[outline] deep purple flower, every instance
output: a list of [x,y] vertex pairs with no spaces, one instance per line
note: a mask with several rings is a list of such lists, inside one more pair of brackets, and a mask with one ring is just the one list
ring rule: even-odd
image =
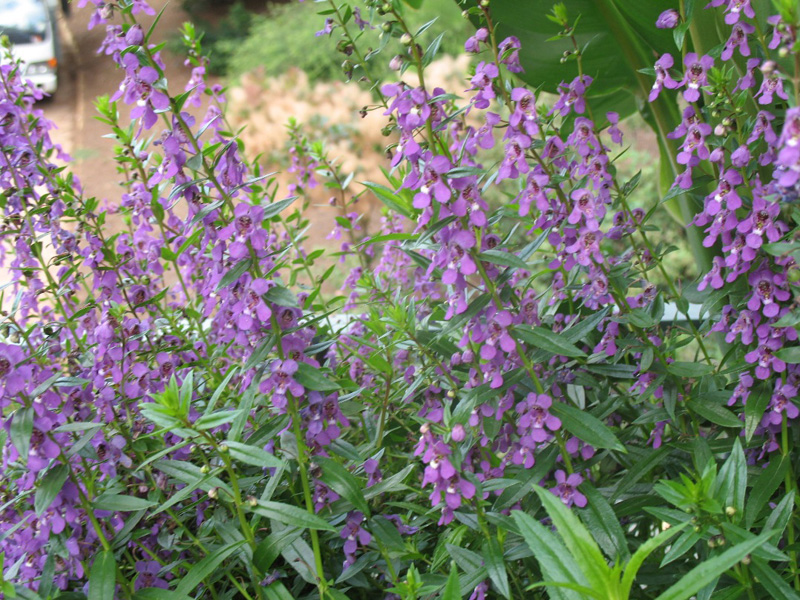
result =
[[663,88],[672,89],[678,88],[680,84],[673,79],[669,73],[669,69],[673,67],[674,63],[673,57],[669,54],[663,54],[655,63],[656,78],[648,98],[651,103],[657,98]]
[[[777,71],[773,69],[766,73],[760,88],[753,98],[758,98],[758,103],[762,105],[771,104],[773,101],[773,96],[776,95],[783,100],[788,100],[788,96],[784,90],[783,79]],[[762,65],[762,70],[765,68]]]
[[755,32],[755,27],[747,22],[742,22],[735,24],[729,37],[721,54],[721,58],[724,62],[730,60],[733,55],[734,49],[738,48],[742,56],[748,57],[751,53],[748,43],[747,36]]
[[586,110],[585,93],[593,81],[593,78],[587,75],[576,77],[568,86],[563,82],[558,86],[559,92],[559,99],[553,106],[547,115],[551,115],[557,112],[562,116],[568,115],[573,109],[578,114],[583,114]]
[[522,48],[519,39],[514,36],[510,36],[502,41],[498,45],[498,53],[500,57],[500,62],[506,66],[511,73],[521,73],[525,71],[520,64],[519,50]]
[[469,37],[465,43],[465,52],[476,53],[480,52],[480,43],[486,43],[489,38],[489,32],[487,28],[481,26],[473,36]]

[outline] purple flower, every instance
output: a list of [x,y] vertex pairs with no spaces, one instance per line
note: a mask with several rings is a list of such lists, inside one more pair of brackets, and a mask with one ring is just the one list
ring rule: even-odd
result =
[[680,15],[676,9],[668,9],[660,14],[656,22],[656,27],[660,29],[674,29],[680,21]]
[[669,74],[668,70],[674,66],[674,58],[669,54],[664,54],[655,63],[656,78],[648,98],[651,103],[657,98],[663,88],[672,89],[678,88],[680,84],[673,79]]
[[315,37],[319,37],[332,34],[334,24],[334,20],[331,18],[326,18],[324,24],[323,28],[315,33]]
[[514,36],[510,36],[502,41],[498,46],[498,53],[500,57],[500,62],[506,66],[510,72],[515,73],[525,72],[520,63],[519,51],[521,47],[519,39]]
[[567,476],[563,470],[558,470],[554,473],[557,485],[549,490],[561,500],[568,507],[575,505],[581,508],[585,507],[587,503],[586,497],[576,489],[583,481],[583,477],[576,473]]
[[480,43],[486,43],[489,38],[489,32],[487,28],[483,27],[478,29],[474,35],[468,38],[465,44],[465,52],[476,53],[480,52]]
[[563,82],[558,86],[560,96],[558,100],[549,111],[548,116],[558,112],[562,116],[566,116],[574,109],[577,114],[583,114],[586,110],[585,94],[587,89],[593,81],[593,78],[587,75],[583,75],[575,78],[568,86]]
[[340,537],[345,540],[343,548],[345,555],[345,559],[342,570],[346,570],[355,563],[355,556],[359,545],[363,547],[370,543],[372,538],[369,532],[362,528],[362,524],[365,520],[363,513],[356,511],[351,511],[347,516],[345,525],[340,533]]
[[516,103],[513,111],[509,118],[509,124],[518,130],[522,130],[528,135],[532,137],[539,133],[535,104],[536,100],[533,92],[525,88],[514,88],[511,93],[511,99]]
[[713,58],[707,55],[700,57],[693,52],[687,54],[684,61],[686,69],[683,80],[680,82],[679,86],[687,86],[683,94],[686,102],[697,102],[700,97],[699,91],[702,86],[708,86],[707,71],[713,67],[714,63]]
[[780,308],[777,302],[785,301],[789,299],[790,295],[789,291],[785,289],[786,283],[786,277],[785,273],[774,273],[764,267],[752,273],[748,278],[748,282],[752,288],[752,294],[747,303],[748,310],[756,311],[763,307],[762,312],[767,318],[776,316],[779,312]]
[[739,48],[741,55],[745,57],[749,56],[751,52],[748,43],[747,36],[755,31],[754,26],[744,22],[738,22],[733,28],[730,36],[726,43],[721,55],[722,60],[726,61],[731,59],[735,48]]
[[[771,104],[775,95],[784,100],[788,100],[788,96],[785,91],[783,85],[783,79],[777,71],[773,69],[767,72],[758,91],[753,97],[758,99],[758,103],[762,105]],[[764,70],[764,66],[762,66],[762,71]]]
[[488,108],[491,102],[496,96],[494,89],[494,81],[499,75],[499,71],[496,64],[482,61],[477,65],[475,74],[471,79],[472,87],[468,90],[479,90],[473,99],[473,103],[476,108],[483,109]]
[[770,403],[768,411],[764,414],[762,421],[762,425],[780,425],[783,420],[783,415],[785,412],[787,419],[796,419],[800,414],[800,410],[792,401],[797,395],[797,387],[793,385],[783,384],[777,380],[775,387]]
[[717,7],[725,5],[725,21],[728,25],[732,25],[738,22],[742,13],[753,20],[755,13],[751,5],[750,0],[712,0],[705,8]]

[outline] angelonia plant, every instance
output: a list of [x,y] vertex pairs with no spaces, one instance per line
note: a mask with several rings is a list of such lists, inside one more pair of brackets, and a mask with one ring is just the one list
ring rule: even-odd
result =
[[[291,122],[286,165],[296,181],[282,190],[268,166],[250,158],[225,117],[225,89],[206,83],[202,41],[188,23],[182,32],[193,74],[188,82],[168,81],[159,44],[139,20],[157,9],[144,0],[81,0],[94,8],[89,25],[107,30],[100,51],[119,67],[119,88],[96,102],[99,115],[116,141],[120,197],[100,200],[85,194],[18,64],[0,65],[0,265],[3,271],[1,332],[0,597],[32,599],[435,599],[797,599],[800,593],[797,493],[800,363],[798,288],[800,168],[800,7],[792,0],[550,2],[539,17],[555,24],[566,76],[551,96],[538,90],[536,69],[526,71],[526,46],[494,17],[507,0],[462,3],[476,30],[463,46],[475,62],[460,90],[429,87],[425,75],[442,38],[423,44],[435,22],[413,30],[406,17],[420,1],[321,2],[321,35],[338,36],[345,77],[369,87],[384,121],[387,152],[383,181],[359,182],[303,123]],[[596,36],[582,37],[582,10],[653,11],[649,31],[674,30],[674,46],[636,73],[648,83],[642,102],[665,102],[680,118],[657,138],[675,169],[660,198],[643,191],[641,174],[624,175],[627,145],[622,117],[591,93],[602,75],[586,68]],[[687,227],[713,259],[696,280],[676,280],[653,219],[675,198],[698,202]],[[331,190],[335,252],[307,251],[309,190],[322,184]],[[372,197],[383,203],[379,226],[363,227],[355,201]],[[379,48],[361,47],[359,34],[368,27],[383,31]],[[387,60],[397,78],[378,82],[370,66]],[[725,34],[711,49],[700,21]]]

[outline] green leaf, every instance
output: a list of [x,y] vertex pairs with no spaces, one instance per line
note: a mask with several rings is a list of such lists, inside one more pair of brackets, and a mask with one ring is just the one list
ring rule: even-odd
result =
[[332,459],[322,457],[318,457],[313,460],[322,467],[322,473],[321,480],[338,494],[353,504],[360,511],[369,518],[370,511],[362,490],[367,487],[360,484],[353,474],[344,467]]
[[517,338],[524,342],[553,354],[576,358],[586,357],[585,353],[569,342],[562,336],[544,327],[532,327],[525,325],[514,326],[514,332]]
[[228,271],[225,274],[218,283],[216,289],[218,291],[236,282],[251,266],[251,258],[246,258],[241,260]]
[[619,559],[623,561],[631,557],[627,545],[627,541],[619,519],[611,506],[602,494],[589,483],[585,483],[580,487],[588,501],[587,508],[576,511],[607,556],[613,561]]
[[293,203],[297,198],[297,196],[293,196],[279,201],[273,202],[265,206],[263,217],[265,220],[270,219],[276,216]]
[[494,249],[485,251],[479,254],[478,257],[481,261],[487,262],[498,265],[521,269],[528,269],[528,265],[524,261],[514,254]]
[[97,510],[102,510],[126,512],[136,511],[146,509],[156,505],[156,502],[145,499],[127,495],[105,494],[97,497],[91,504]]
[[777,358],[789,364],[796,364],[800,363],[800,346],[792,346],[794,347],[783,348],[775,352],[774,355]]
[[254,551],[253,558],[254,565],[264,574],[271,566],[284,549],[291,545],[302,533],[303,529],[287,529],[278,532],[272,533],[259,543]]
[[89,578],[89,583],[88,600],[108,600],[115,598],[116,578],[116,562],[112,551],[101,551],[96,557],[91,568]]
[[747,463],[738,437],[734,442],[732,452],[721,468],[716,480],[717,484],[716,497],[726,508],[732,506],[736,511],[735,516],[736,522],[743,516],[747,479]]
[[[219,566],[230,556],[246,543],[246,540],[238,540],[238,541],[228,544],[216,550],[195,564],[182,579],[175,590],[175,593],[181,595],[189,595],[205,579],[212,575]],[[230,569],[230,565],[226,565],[226,570]]]
[[750,568],[760,583],[769,594],[770,600],[800,600],[800,595],[791,587],[786,582],[783,578],[770,567],[767,561],[761,558],[753,557]]
[[137,591],[133,596],[133,600],[190,600],[190,597],[186,595],[178,595],[175,591],[161,588],[147,587],[149,588],[143,588]]
[[705,419],[720,426],[741,429],[744,425],[736,416],[734,413],[713,401],[701,398],[690,399],[686,404],[690,409]]
[[21,462],[27,463],[30,445],[30,441],[33,429],[33,408],[21,408],[14,412],[11,422],[9,435],[12,443],[19,453]]
[[289,591],[281,581],[277,581],[264,588],[264,591],[268,600],[295,600],[294,596]]
[[589,413],[564,403],[556,402],[550,407],[550,412],[558,417],[562,422],[563,427],[570,433],[596,448],[606,448],[627,454],[627,450],[618,440],[611,429],[601,421]]
[[37,516],[42,514],[51,504],[63,487],[69,473],[69,468],[65,465],[59,464],[48,470],[42,479],[36,491],[34,505]]
[[691,570],[676,583],[655,599],[657,600],[686,600],[733,567],[754,550],[768,541],[772,532],[765,532],[753,539],[734,546],[721,554],[705,561]]
[[218,427],[231,422],[240,414],[240,410],[231,410],[225,409],[213,413],[202,415],[194,422],[193,427],[196,431],[201,431]]
[[362,182],[362,184],[374,193],[376,197],[382,201],[388,208],[405,216],[411,218],[414,212],[411,203],[400,195],[381,185],[369,182]]
[[790,460],[786,457],[773,456],[767,468],[762,470],[758,477],[753,484],[752,490],[747,500],[745,510],[745,522],[748,529],[752,527],[761,511],[784,480],[790,465]]
[[259,447],[238,442],[230,441],[224,443],[227,445],[229,454],[234,460],[258,467],[271,468],[281,468],[285,467],[285,462]]
[[768,405],[772,393],[765,386],[759,386],[757,389],[752,391],[748,397],[745,406],[745,441],[749,443],[762,419]]
[[[563,544],[550,530],[541,525],[539,521],[520,511],[512,511],[512,516],[523,538],[533,552],[539,564],[544,578],[549,581],[570,583],[584,586],[588,585],[585,576]],[[584,600],[583,596],[571,591],[550,587],[548,591],[554,600]]]
[[691,377],[696,378],[710,373],[714,370],[713,366],[705,363],[689,362],[679,362],[677,361],[667,365],[667,371],[670,373],[679,377]]
[[632,464],[626,469],[624,475],[617,485],[613,495],[611,497],[612,501],[618,498],[632,487],[643,477],[649,473],[657,466],[667,458],[672,450],[667,446],[662,446],[655,451],[649,452],[638,460],[634,460]]
[[483,552],[484,564],[488,573],[492,583],[497,591],[503,596],[510,599],[510,588],[502,549],[496,538],[492,538],[483,546]]
[[620,586],[622,592],[621,597],[625,598],[629,597],[631,588],[640,568],[649,555],[689,525],[686,522],[680,525],[672,527],[649,539],[636,550],[627,564],[624,571]]
[[299,307],[297,296],[287,288],[279,285],[275,285],[269,289],[264,296],[266,300],[280,306],[294,308]]
[[458,569],[455,561],[451,561],[451,570],[444,588],[440,597],[443,600],[461,600],[462,597],[458,574]]
[[252,508],[253,512],[263,516],[291,526],[318,530],[337,531],[326,521],[317,515],[292,505],[271,501],[259,501],[257,505]]
[[321,391],[336,391],[341,387],[334,381],[325,376],[320,369],[314,367],[307,363],[299,362],[297,370],[293,377],[298,383],[308,390]]
[[539,498],[570,553],[579,567],[585,575],[591,589],[595,590],[602,597],[607,597],[611,595],[611,571],[599,548],[588,531],[569,508],[565,506],[563,502],[548,490],[539,486],[534,486],[533,489]]

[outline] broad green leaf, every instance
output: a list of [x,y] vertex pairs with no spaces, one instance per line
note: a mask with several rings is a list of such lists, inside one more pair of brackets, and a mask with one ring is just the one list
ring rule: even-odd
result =
[[271,501],[259,501],[257,505],[252,508],[253,512],[265,517],[272,519],[290,526],[320,530],[335,531],[335,528],[322,518],[312,513],[292,505]]
[[791,347],[782,348],[774,353],[775,357],[787,363],[792,364],[796,364],[800,363],[800,346],[793,346]]
[[771,393],[765,386],[761,386],[751,392],[747,399],[745,406],[745,438],[747,442],[750,442],[763,417],[765,411],[769,403]]
[[295,201],[298,197],[294,196],[278,201],[276,201],[264,206],[264,210],[263,219],[270,219],[278,215]]
[[581,358],[586,356],[586,354],[568,341],[562,336],[544,327],[532,327],[525,325],[514,326],[515,336],[522,341],[535,347],[542,349],[555,355],[561,355],[576,358]]
[[654,537],[649,539],[636,550],[626,565],[621,582],[620,586],[623,598],[628,598],[632,587],[639,570],[649,555],[689,525],[684,523],[678,526],[671,527]]
[[95,498],[91,505],[96,509],[101,510],[128,512],[142,510],[156,505],[156,503],[145,499],[132,496],[112,494],[108,495],[104,494]]
[[294,379],[301,385],[308,390],[321,391],[321,392],[338,390],[340,387],[335,381],[330,378],[325,376],[319,369],[314,367],[307,363],[301,362],[298,365],[298,369],[294,375]]
[[611,429],[601,421],[589,413],[564,403],[556,402],[550,407],[550,412],[561,419],[563,427],[570,433],[596,448],[605,448],[618,451],[626,454],[626,449],[618,440]]
[[189,595],[178,595],[175,591],[166,589],[151,587],[139,589],[133,596],[133,600],[190,600]]
[[773,531],[777,532],[772,536],[771,541],[775,544],[786,528],[792,515],[794,507],[794,492],[789,492],[777,505],[768,517],[764,527],[764,531]]
[[790,465],[790,460],[786,457],[782,457],[774,456],[765,470],[763,469],[754,483],[750,495],[747,497],[745,511],[745,522],[747,529],[751,528],[761,511],[784,480]]
[[710,373],[714,370],[713,366],[705,363],[693,362],[681,362],[677,361],[667,365],[667,371],[672,374],[681,377],[691,377],[696,378]]
[[736,416],[736,415],[726,408],[718,404],[712,400],[707,400],[699,397],[691,399],[686,403],[689,409],[712,423],[725,427],[741,429],[744,425]]
[[451,561],[451,570],[444,588],[440,597],[443,600],[461,600],[462,597],[458,574],[458,569],[455,561]]
[[30,441],[33,429],[33,408],[20,408],[14,412],[11,420],[10,431],[9,435],[12,443],[17,450],[23,463],[27,463],[30,445]]
[[266,300],[279,306],[288,307],[293,307],[295,308],[299,306],[297,296],[287,288],[279,285],[275,285],[269,289],[264,296]]
[[59,464],[49,469],[42,479],[36,491],[34,503],[35,513],[40,516],[51,504],[63,487],[69,473],[69,468],[65,465]]
[[284,468],[285,462],[259,447],[238,442],[228,441],[225,444],[231,457],[235,460],[241,462],[258,467],[271,468]]
[[[190,595],[198,585],[205,579],[212,575],[222,563],[242,546],[246,543],[246,540],[240,540],[219,548],[192,566],[188,573],[183,577],[174,592],[179,595]],[[226,566],[226,570],[231,567]]]
[[510,598],[510,590],[507,572],[502,548],[496,539],[492,538],[483,546],[483,552],[484,564],[494,587],[500,594],[506,598]]
[[658,596],[655,600],[687,600],[693,595],[737,564],[755,549],[768,541],[771,532],[766,532],[753,539],[737,545],[718,555],[703,562],[691,570],[675,584]]
[[520,269],[528,269],[528,265],[524,261],[514,254],[509,252],[505,252],[498,250],[488,250],[478,254],[478,259],[487,262],[498,265]]
[[[585,576],[563,544],[550,530],[541,525],[539,521],[520,511],[512,511],[512,515],[523,538],[531,549],[539,563],[544,578],[549,581],[570,583],[584,586],[588,585]],[[554,600],[584,600],[582,596],[572,591],[550,587],[548,591]]]
[[231,422],[238,416],[240,411],[236,410],[227,410],[227,409],[200,416],[193,424],[193,428],[199,431],[215,428]]
[[717,480],[716,496],[725,508],[732,506],[736,511],[734,515],[737,523],[743,515],[747,481],[747,463],[738,437],[734,442],[732,452],[721,468]]
[[702,538],[700,534],[692,530],[683,533],[670,547],[665,553],[664,557],[658,567],[662,568],[683,556],[698,543]]
[[587,507],[577,512],[607,556],[615,563],[618,559],[625,561],[631,556],[627,546],[627,541],[619,519],[611,506],[602,494],[589,483],[584,483],[580,488],[588,499]]
[[758,579],[759,582],[769,594],[770,600],[800,600],[800,595],[777,573],[769,565],[767,561],[761,558],[753,557],[750,568],[753,573]]
[[117,567],[115,557],[111,551],[102,551],[96,555],[90,571],[89,582],[88,600],[108,600],[115,598],[116,578],[116,569]]
[[353,474],[344,467],[335,461],[324,457],[321,457],[313,459],[322,467],[322,473],[321,480],[343,498],[350,502],[367,517],[369,517],[370,511],[362,490],[366,487],[359,482]]
[[611,571],[600,549],[587,530],[571,510],[565,506],[563,502],[548,490],[535,485],[533,489],[539,498],[566,546],[578,565],[585,575],[590,587],[601,594],[610,595]]
[[292,529],[288,528],[278,532],[272,533],[259,543],[254,551],[253,558],[253,562],[260,572],[265,573],[271,566],[284,549],[293,543],[302,533],[303,529]]
[[246,258],[241,260],[228,271],[225,274],[220,280],[216,289],[218,291],[234,283],[250,268],[252,262],[250,258]]
[[267,600],[296,600],[282,582],[277,581],[264,588],[264,592],[266,596]]
[[623,477],[618,483],[613,495],[611,497],[612,501],[618,498],[626,492],[633,486],[643,477],[649,473],[657,466],[666,459],[672,450],[667,446],[662,446],[656,450],[648,453],[639,460],[633,460],[632,464],[627,468]]

